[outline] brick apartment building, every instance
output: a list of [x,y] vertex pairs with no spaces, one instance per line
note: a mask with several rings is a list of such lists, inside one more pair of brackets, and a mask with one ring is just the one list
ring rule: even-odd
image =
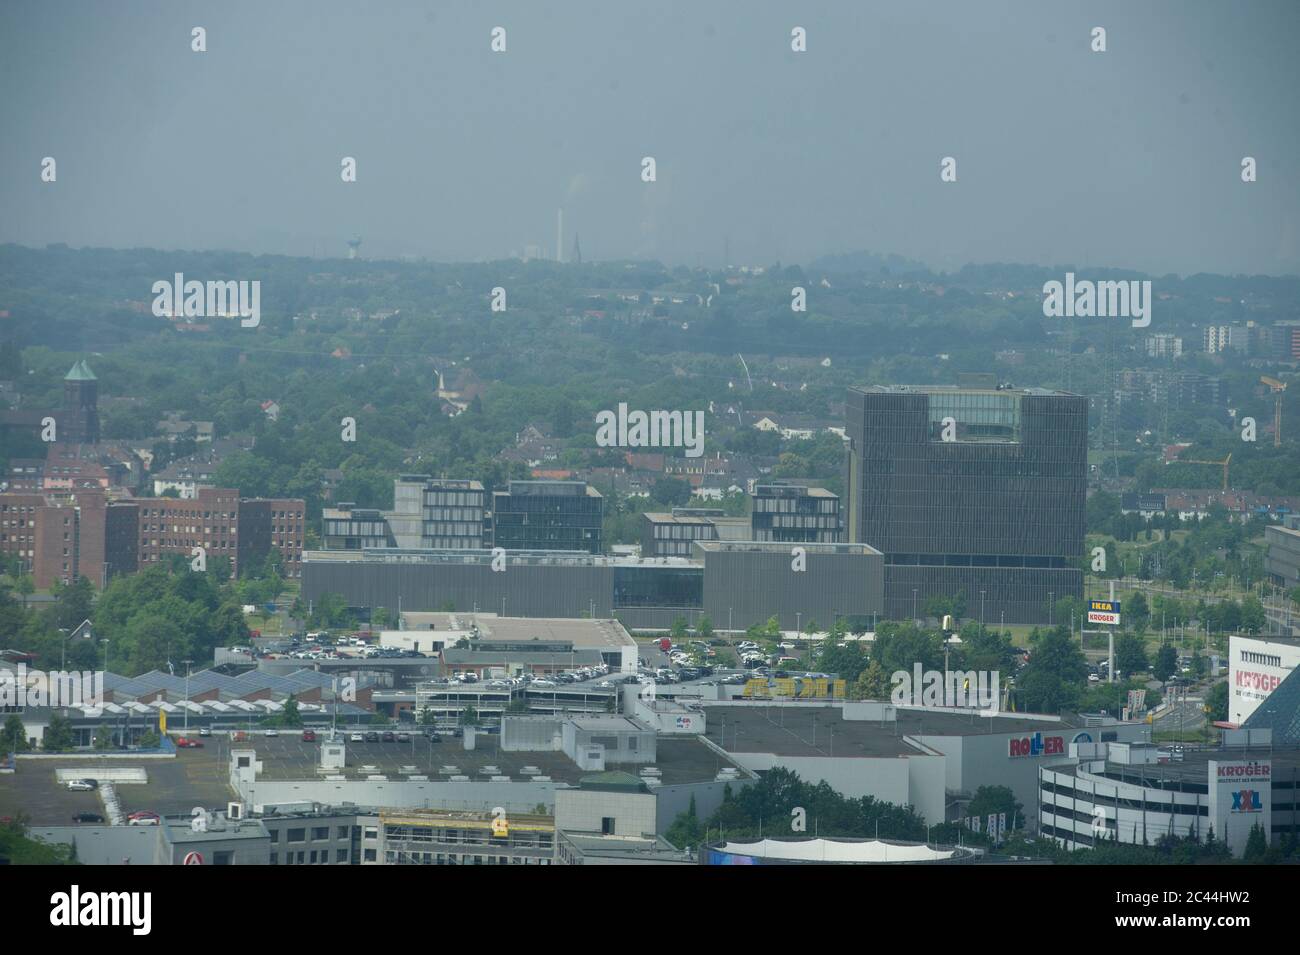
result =
[[191,558],[193,547],[205,547],[208,560],[227,556],[236,575],[242,563],[280,548],[286,576],[300,576],[305,527],[305,504],[302,500],[240,499],[237,489],[200,488],[195,499],[133,498],[111,501],[100,490],[86,489],[63,496],[27,493],[0,493],[0,552],[20,557],[40,590],[57,580],[68,584],[78,576],[88,577],[98,587],[103,587],[111,575],[131,573],[176,554]]

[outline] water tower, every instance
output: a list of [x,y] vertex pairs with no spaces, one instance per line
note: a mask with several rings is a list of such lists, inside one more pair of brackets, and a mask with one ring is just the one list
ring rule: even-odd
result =
[[356,259],[359,253],[359,249],[362,243],[360,235],[356,235],[348,241],[349,252],[348,253],[348,259]]

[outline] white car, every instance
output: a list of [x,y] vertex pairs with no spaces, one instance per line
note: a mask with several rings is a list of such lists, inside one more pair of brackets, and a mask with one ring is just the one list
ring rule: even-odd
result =
[[357,732],[355,732],[350,734],[348,738],[350,742],[364,742],[364,734]]
[[267,737],[278,737],[279,734],[277,729],[268,729],[263,733]]

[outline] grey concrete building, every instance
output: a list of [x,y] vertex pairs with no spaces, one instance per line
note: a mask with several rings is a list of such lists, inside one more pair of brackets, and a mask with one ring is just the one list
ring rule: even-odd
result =
[[1300,586],[1300,526],[1290,526],[1293,524],[1300,525],[1300,520],[1292,519],[1288,521],[1288,526],[1269,525],[1265,529],[1265,541],[1267,549],[1265,560],[1265,569],[1274,584],[1288,589]]
[[742,630],[776,615],[785,630],[814,620],[827,627],[839,616],[873,617],[883,611],[885,562],[879,551],[864,544],[804,544],[695,540],[692,558],[631,559],[558,552],[509,553],[502,570],[494,570],[489,551],[414,551],[310,552],[304,566],[303,600],[318,600],[325,593],[341,594],[350,607],[434,610],[450,604],[458,611],[496,612],[509,617],[616,617],[631,629],[668,629],[679,615],[692,624],[707,613],[716,629]]

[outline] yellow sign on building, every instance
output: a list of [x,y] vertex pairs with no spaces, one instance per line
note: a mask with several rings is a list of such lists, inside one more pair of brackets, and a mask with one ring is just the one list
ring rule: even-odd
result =
[[795,679],[787,677],[785,678],[774,678],[772,696],[789,697],[796,697]]

